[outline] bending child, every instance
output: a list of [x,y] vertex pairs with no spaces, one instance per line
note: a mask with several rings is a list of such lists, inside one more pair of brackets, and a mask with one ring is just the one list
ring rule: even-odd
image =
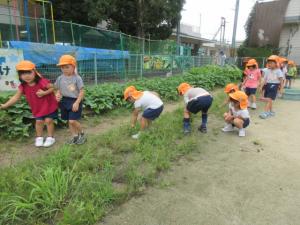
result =
[[136,125],[137,120],[140,112],[143,111],[140,123],[141,125],[140,132],[139,132],[131,137],[134,139],[138,139],[141,133],[141,131],[143,131],[147,128],[148,128],[152,121],[153,121],[158,118],[161,114],[164,108],[163,103],[159,96],[156,92],[146,91],[138,91],[134,86],[130,86],[125,89],[124,94],[124,100],[128,101],[129,102],[134,103],[134,109],[132,113],[131,127],[134,128]]
[[187,83],[182,83],[178,86],[178,91],[180,96],[181,94],[184,98],[185,107],[184,110],[183,128],[184,134],[189,134],[191,131],[191,126],[190,121],[191,113],[196,114],[201,111],[202,113],[202,121],[200,127],[197,129],[201,132],[206,134],[207,130],[208,111],[212,104],[213,100],[213,98],[209,92],[202,88],[194,87]]

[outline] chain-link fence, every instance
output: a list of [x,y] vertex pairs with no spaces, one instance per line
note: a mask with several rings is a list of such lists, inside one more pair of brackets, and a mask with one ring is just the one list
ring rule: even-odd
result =
[[145,54],[152,55],[150,54],[175,55],[180,47],[183,51],[183,55],[191,55],[191,48],[186,46],[178,46],[176,42],[172,40],[152,40],[149,38],[140,38],[124,34],[119,32],[111,31],[70,22],[58,21],[54,21],[42,18],[37,18],[27,17],[11,14],[7,15],[0,12],[0,47],[7,47],[9,41],[24,41],[49,44],[59,44],[93,48],[119,50],[124,51],[128,51],[133,54]]
[[[120,82],[132,79],[156,76],[170,76],[182,73],[194,67],[197,67],[208,64],[212,64],[213,60],[211,57],[180,56],[172,55],[155,55],[131,54],[127,55],[123,58],[113,57],[97,53],[91,53],[83,60],[78,60],[78,72],[86,84],[98,84],[102,82],[106,82],[115,81]],[[53,60],[47,62],[47,64],[37,64],[37,70],[45,77],[54,82],[61,73],[60,69],[56,65],[59,61],[53,58]],[[61,55],[67,53],[62,51]],[[23,58],[26,59],[26,54]]]

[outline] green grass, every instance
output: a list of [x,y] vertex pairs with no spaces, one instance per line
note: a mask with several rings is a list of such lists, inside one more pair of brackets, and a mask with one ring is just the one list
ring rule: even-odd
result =
[[[111,130],[101,135],[90,136],[87,144],[80,146],[63,146],[60,150],[42,158],[32,161],[28,161],[14,167],[0,170],[0,224],[39,224],[82,225],[93,224],[101,219],[109,210],[144,190],[148,186],[156,183],[160,174],[171,167],[181,157],[187,155],[194,151],[199,151],[205,144],[205,136],[195,131],[192,135],[184,136],[182,132],[182,119],[183,109],[178,109],[171,113],[166,113],[153,123],[152,127],[141,135],[140,140],[134,140],[130,137],[138,129],[131,129],[128,124]],[[223,101],[224,95],[218,91],[214,96],[214,103],[211,109],[212,114],[219,114],[220,110],[217,106]]]

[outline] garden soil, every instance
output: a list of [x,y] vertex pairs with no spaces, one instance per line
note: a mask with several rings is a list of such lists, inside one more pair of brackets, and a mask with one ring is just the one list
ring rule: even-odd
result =
[[[277,100],[275,106],[276,116],[266,120],[262,120],[258,117],[260,110],[252,111],[251,125],[247,131],[247,135],[244,139],[237,136],[237,132],[231,133],[220,132],[223,122],[214,118],[210,118],[208,135],[199,134],[199,151],[182,159],[166,173],[162,176],[160,182],[154,187],[148,188],[142,196],[133,198],[108,214],[98,225],[120,225],[124,224],[133,225],[300,225],[300,102],[281,100]],[[194,124],[194,132],[198,132]]]

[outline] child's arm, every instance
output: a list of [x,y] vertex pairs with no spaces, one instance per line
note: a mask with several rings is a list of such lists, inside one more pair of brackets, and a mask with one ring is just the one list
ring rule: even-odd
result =
[[81,87],[78,98],[77,99],[74,103],[72,107],[72,111],[75,112],[77,112],[79,108],[79,105],[82,101],[84,97],[84,89],[82,88]]
[[47,84],[46,88],[48,89],[44,91],[44,90],[39,89],[36,94],[37,94],[38,97],[42,97],[46,95],[50,94],[54,92],[54,88],[53,84],[49,84],[51,83]]
[[131,126],[132,128],[135,127],[137,120],[140,110],[139,108],[135,108],[132,114]]
[[0,107],[0,109],[5,109],[15,104],[16,104],[16,102],[20,99],[22,95],[22,91],[20,90],[18,90],[15,95],[10,98],[5,104],[1,104]]

